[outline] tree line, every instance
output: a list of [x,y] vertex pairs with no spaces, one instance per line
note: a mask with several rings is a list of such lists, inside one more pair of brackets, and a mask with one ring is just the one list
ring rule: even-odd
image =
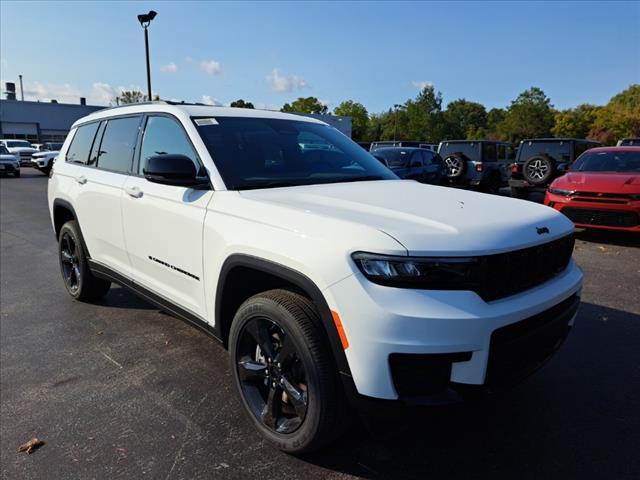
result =
[[[444,109],[442,105],[442,94],[431,86],[425,87],[417,96],[382,113],[369,113],[363,104],[351,100],[343,101],[333,110],[334,114],[352,117],[352,138],[357,141],[366,142],[385,140],[422,140],[433,143],[446,139],[483,139],[508,141],[516,144],[524,138],[560,137],[593,139],[609,145],[624,137],[640,137],[640,85],[634,84],[610,99],[606,105],[581,104],[574,108],[562,110],[555,109],[550,100],[540,88],[533,87],[522,92],[505,108],[494,108],[487,110],[484,105],[463,98],[450,102]],[[283,106],[281,112],[328,114],[330,109],[315,97],[302,97]],[[233,103],[240,106],[244,99]]]
[[[522,92],[505,108],[492,108],[488,110],[482,104],[462,98],[452,101],[443,109],[442,94],[431,86],[425,86],[416,96],[381,113],[369,113],[363,104],[350,100],[343,101],[331,113],[352,118],[352,138],[360,143],[384,140],[420,140],[433,143],[446,139],[483,139],[507,141],[516,144],[524,138],[560,137],[593,139],[609,146],[624,137],[640,137],[640,84],[634,84],[612,97],[606,105],[581,104],[574,108],[562,110],[556,110],[540,87],[532,87]],[[328,107],[315,97],[299,97],[281,108],[283,112],[330,114]],[[133,95],[141,92],[124,92],[119,102],[126,103],[141,101]],[[240,99],[231,103],[231,107],[255,108],[251,102]]]

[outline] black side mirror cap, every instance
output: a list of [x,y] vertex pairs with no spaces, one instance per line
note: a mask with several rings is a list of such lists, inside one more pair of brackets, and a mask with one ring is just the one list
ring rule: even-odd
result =
[[203,179],[198,177],[196,167],[194,163],[189,157],[179,154],[163,154],[149,157],[143,172],[145,179],[151,182],[156,183],[175,186],[192,187],[203,185]]

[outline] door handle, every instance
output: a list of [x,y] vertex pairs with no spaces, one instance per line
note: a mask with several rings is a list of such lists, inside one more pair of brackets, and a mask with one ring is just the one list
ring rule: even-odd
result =
[[83,175],[82,175],[75,178],[78,184],[83,185],[87,183],[87,178]]
[[138,198],[142,197],[143,193],[141,189],[138,187],[133,186],[135,187],[125,187],[125,192],[130,196],[134,198]]

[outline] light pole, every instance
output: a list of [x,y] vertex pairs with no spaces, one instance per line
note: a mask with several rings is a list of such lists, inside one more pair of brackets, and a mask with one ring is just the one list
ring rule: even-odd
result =
[[145,14],[141,14],[137,16],[139,22],[144,29],[145,46],[146,56],[147,81],[148,93],[148,101],[152,100],[151,78],[150,69],[149,49],[148,34],[148,28],[151,22],[156,16],[158,13],[152,10]]

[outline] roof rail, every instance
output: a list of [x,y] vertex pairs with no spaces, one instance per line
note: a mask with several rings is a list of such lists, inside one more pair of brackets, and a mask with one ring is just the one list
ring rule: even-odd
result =
[[162,100],[154,100],[156,101],[151,101],[137,102],[127,103],[103,108],[101,111],[114,109],[132,106],[143,105],[154,105],[152,104],[164,105],[169,104],[169,102]]

